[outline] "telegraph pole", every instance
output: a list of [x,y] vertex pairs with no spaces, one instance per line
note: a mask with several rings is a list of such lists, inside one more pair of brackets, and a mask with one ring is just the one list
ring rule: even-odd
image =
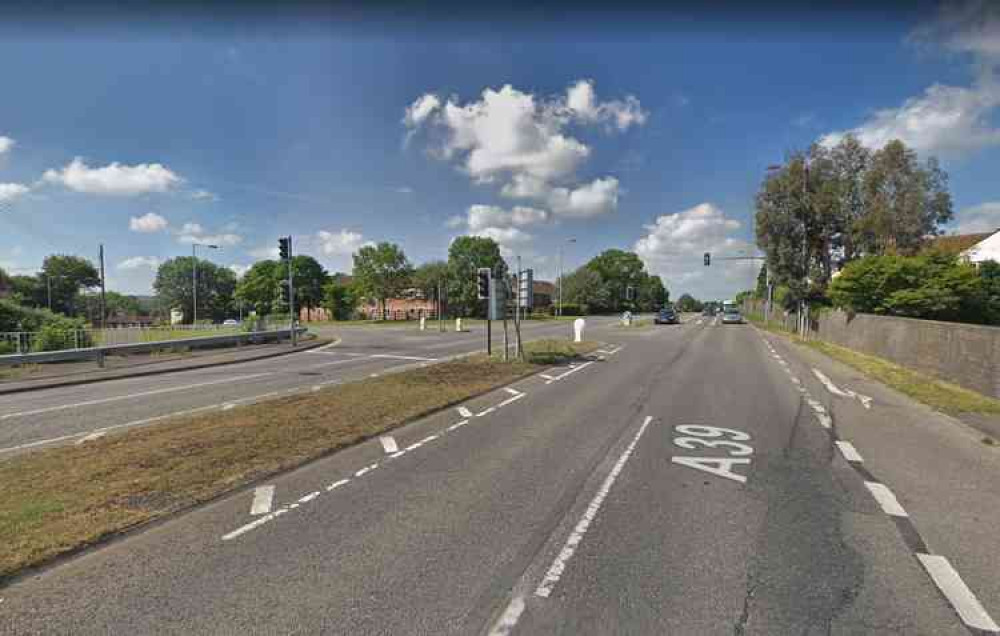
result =
[[99,252],[100,270],[100,281],[101,285],[100,300],[101,326],[103,330],[106,326],[106,296],[105,273],[104,253],[103,244],[100,244]]

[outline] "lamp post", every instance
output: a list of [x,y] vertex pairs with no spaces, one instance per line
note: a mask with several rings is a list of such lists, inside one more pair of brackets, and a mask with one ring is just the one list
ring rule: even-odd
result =
[[203,247],[211,249],[219,249],[219,245],[209,244],[203,244],[194,242],[196,243],[192,243],[192,328],[195,328],[197,319],[197,266],[196,247]]
[[567,238],[565,241],[559,244],[558,255],[559,278],[558,279],[558,295],[557,316],[562,316],[563,292],[563,251],[565,243],[576,243],[576,238]]

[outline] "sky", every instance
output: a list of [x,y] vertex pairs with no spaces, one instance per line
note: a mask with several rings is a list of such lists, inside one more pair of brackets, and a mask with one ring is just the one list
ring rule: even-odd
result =
[[[198,248],[198,255],[241,272],[258,259],[275,256],[278,236],[293,235],[295,253],[312,254],[331,271],[350,271],[352,252],[370,242],[397,242],[414,264],[446,258],[449,242],[462,233],[493,237],[512,266],[518,257],[543,280],[577,267],[604,249],[635,250],[672,293],[719,300],[753,285],[760,262],[724,258],[753,255],[753,196],[768,167],[793,151],[853,131],[872,148],[899,136],[923,156],[937,156],[948,174],[957,215],[948,232],[1000,229],[1000,2],[886,4],[880,11],[851,8],[810,13],[716,14],[630,10],[531,20],[476,14],[390,19],[358,9],[315,16],[292,6],[275,21],[258,14],[178,12],[119,19],[109,13],[72,26],[55,15],[35,14],[21,24],[5,18],[0,45],[0,267],[17,274],[36,272],[47,253],[68,253],[95,259],[103,243],[109,289],[148,294],[159,262],[191,253],[193,243],[217,244],[219,249]],[[705,251],[713,253],[712,267],[701,264]]]

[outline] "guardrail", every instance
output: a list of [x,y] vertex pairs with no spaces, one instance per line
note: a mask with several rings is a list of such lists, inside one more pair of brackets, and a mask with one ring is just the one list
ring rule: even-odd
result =
[[[254,344],[289,339],[291,335],[291,329],[250,332],[217,336],[210,336],[153,342],[136,343],[54,351],[4,355],[0,355],[0,366],[6,366],[35,363],[96,360],[102,365],[105,356],[116,353],[144,353],[180,347],[189,347],[193,348],[226,345],[236,345],[249,342]],[[297,334],[303,334],[308,330],[304,327],[297,327]]]

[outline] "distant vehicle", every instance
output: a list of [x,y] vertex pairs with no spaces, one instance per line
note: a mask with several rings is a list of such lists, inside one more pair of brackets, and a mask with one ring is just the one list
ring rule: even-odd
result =
[[679,324],[679,319],[675,311],[672,307],[663,307],[657,314],[654,319],[655,324]]
[[734,302],[724,302],[722,310],[722,320],[723,324],[741,324],[743,320],[738,304]]
[[703,307],[702,314],[704,316],[712,316],[716,313],[713,305],[706,305]]
[[239,326],[240,322],[234,319],[227,319],[221,324],[224,326]]

